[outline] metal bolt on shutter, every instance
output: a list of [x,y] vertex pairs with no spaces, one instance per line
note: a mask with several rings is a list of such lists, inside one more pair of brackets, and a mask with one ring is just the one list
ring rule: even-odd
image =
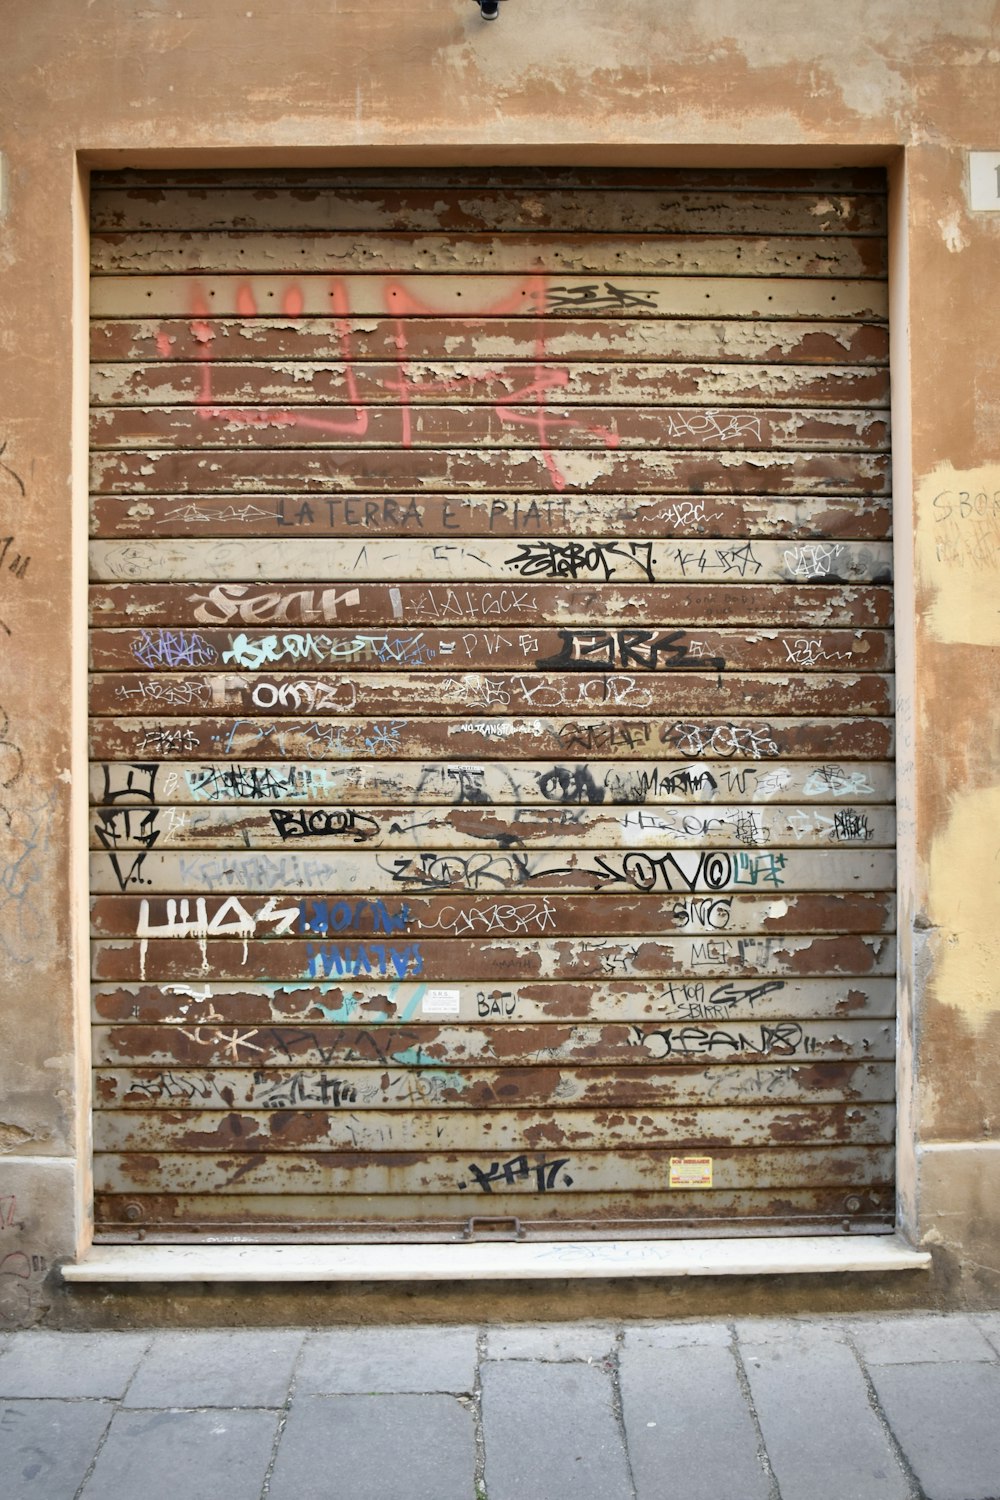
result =
[[386,171],[97,174],[93,190],[91,667],[92,935],[96,1213],[103,1238],[248,1234],[277,1238],[641,1235],[888,1230],[893,1223],[894,837],[885,197],[878,173]]

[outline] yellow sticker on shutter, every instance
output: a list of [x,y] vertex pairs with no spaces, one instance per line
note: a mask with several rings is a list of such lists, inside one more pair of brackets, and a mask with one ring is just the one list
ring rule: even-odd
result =
[[713,1183],[713,1159],[708,1156],[670,1157],[669,1184],[671,1188],[681,1187],[686,1188],[711,1188]]

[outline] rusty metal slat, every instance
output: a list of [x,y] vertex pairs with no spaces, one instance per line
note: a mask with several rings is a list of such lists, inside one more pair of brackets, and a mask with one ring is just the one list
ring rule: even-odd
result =
[[[518,360],[536,364],[543,348],[545,360],[661,360],[823,364],[888,365],[888,329],[874,324],[825,319],[729,319],[713,316],[693,319],[633,319],[616,322],[614,348],[610,349],[606,327],[599,320],[543,319],[440,320],[423,318],[407,324],[407,359]],[[381,360],[399,363],[398,328],[394,319],[282,318],[280,322],[214,316],[170,319],[97,319],[91,323],[91,352],[95,360],[136,361],[205,360],[270,361],[343,360],[346,349],[356,361]]]
[[484,538],[472,540],[396,539],[358,537],[347,547],[341,539],[182,538],[115,541],[93,540],[89,545],[91,576],[96,583],[130,579],[141,582],[194,580],[265,581],[272,585],[310,579],[347,585],[356,581],[399,582],[493,581],[516,584],[558,580],[608,583],[618,579],[650,584],[658,582],[755,582],[884,583],[891,577],[892,545],[888,542],[836,541],[802,542],[686,539],[667,541],[586,538],[577,540]]
[[228,666],[251,672],[283,665],[308,673],[332,668],[393,671],[405,666],[452,673],[459,669],[595,671],[675,672],[708,667],[718,671],[886,671],[893,667],[893,640],[888,632],[854,630],[777,631],[772,629],[666,630],[544,629],[506,633],[498,628],[458,631],[397,627],[375,633],[343,630],[274,633],[263,629],[236,632],[211,627],[189,632],[179,628],[93,629],[90,636],[91,669],[100,672],[147,670],[166,672]]
[[97,895],[91,902],[91,930],[94,936],[151,938],[252,937],[275,939],[306,936],[355,938],[400,934],[445,937],[483,937],[499,935],[583,935],[596,930],[621,934],[707,933],[716,936],[747,933],[844,932],[879,932],[895,930],[895,899],[883,892],[796,893],[781,897],[741,894],[703,898],[671,896],[533,897],[516,898],[411,896],[390,903],[375,895],[325,892],[297,900],[185,892],[153,896]]
[[300,715],[400,714],[416,706],[433,716],[472,714],[508,719],[527,714],[582,714],[623,715],[681,712],[693,715],[778,711],[787,716],[821,714],[862,716],[890,714],[894,704],[894,680],[891,674],[859,672],[713,673],[688,670],[682,675],[626,672],[430,673],[416,668],[407,672],[359,672],[245,675],[231,672],[91,674],[89,698],[92,713],[97,716],[131,713],[167,717],[200,713],[283,718]]
[[168,764],[115,762],[93,764],[90,771],[90,803],[111,806],[290,803],[461,805],[600,805],[607,801],[639,806],[666,803],[812,803],[824,805],[861,801],[865,806],[894,801],[894,773],[892,763],[783,762],[777,766],[762,761],[680,765],[675,762],[630,767],[614,761],[562,764],[556,761],[467,763],[454,760],[431,762],[232,762],[211,760]]
[[[893,1233],[894,1211],[891,1183],[866,1183],[851,1192],[839,1187],[734,1191],[564,1195],[547,1193],[537,1198],[517,1200],[517,1216],[524,1234],[552,1244],[547,1252],[557,1263],[564,1252],[560,1240],[588,1238],[729,1236],[767,1234],[779,1223],[783,1233]],[[298,1243],[399,1242],[401,1229],[409,1240],[463,1241],[470,1214],[467,1194],[394,1197],[355,1195],[253,1195],[234,1191],[226,1196],[137,1192],[121,1197],[100,1193],[95,1202],[98,1230],[103,1241],[167,1242],[220,1231],[283,1242],[291,1225]]]
[[659,317],[684,318],[706,313],[706,303],[716,317],[806,318],[884,321],[889,314],[886,282],[845,278],[756,278],[625,274],[611,279],[568,275],[453,275],[414,274],[404,277],[359,273],[340,275],[244,275],[238,272],[227,275],[104,276],[91,279],[91,315],[96,318],[305,316],[423,318],[597,317],[603,320]]
[[875,452],[888,450],[888,415],[865,408],[810,408],[590,405],[583,414],[576,406],[553,401],[540,380],[500,402],[476,405],[410,405],[397,399],[388,405],[222,406],[211,388],[211,365],[202,366],[204,391],[197,405],[94,407],[90,420],[90,451],[165,449],[248,450],[385,447],[400,443],[404,449],[528,449],[536,447],[542,434],[545,446],[556,450],[643,450],[662,444],[674,449]]
[[650,274],[884,278],[887,273],[886,241],[869,235],[641,233],[596,235],[587,231],[565,233],[415,234],[314,231],[208,229],[152,232],[147,230],[100,230],[90,237],[92,275],[206,273],[281,274],[478,274],[486,266],[491,274],[548,275],[587,274],[620,282],[623,276]]
[[749,810],[744,806],[674,807],[663,803],[652,811],[608,803],[600,806],[508,808],[461,807],[457,809],[333,807],[265,808],[188,806],[181,810],[132,805],[99,807],[91,817],[91,847],[97,850],[254,848],[335,848],[351,854],[359,845],[378,850],[522,849],[532,845],[561,849],[567,844],[577,849],[764,848],[769,846],[815,848],[846,846],[885,847],[894,844],[895,822],[891,807],[768,806]]
[[888,370],[876,367],[775,364],[624,364],[616,360],[572,365],[510,363],[492,360],[359,363],[338,359],[325,362],[231,362],[211,357],[192,362],[117,363],[92,365],[90,375],[91,400],[98,408],[203,403],[210,386],[212,402],[226,406],[309,405],[374,406],[404,400],[416,406],[448,404],[507,404],[538,400],[540,390],[560,404],[649,405],[803,406],[888,408],[890,396]]
[[559,1067],[435,1070],[295,1067],[287,1062],[262,1070],[253,1066],[206,1069],[202,1067],[98,1067],[94,1074],[94,1094],[100,1108],[149,1110],[252,1109],[394,1110],[441,1109],[549,1108],[556,1089],[562,1107],[620,1108],[717,1106],[740,1103],[750,1107],[848,1102],[863,1105],[894,1100],[894,1063],[863,1060],[792,1062],[784,1061],[709,1066],[703,1069],[689,1066],[621,1070],[589,1067],[578,1072]]
[[582,583],[441,586],[360,584],[348,587],[303,581],[287,587],[202,580],[181,585],[140,583],[95,585],[90,588],[91,620],[96,625],[218,625],[263,626],[340,625],[446,626],[494,624],[498,627],[556,625],[674,628],[689,624],[787,626],[799,628],[878,627],[892,623],[892,596],[889,588],[790,583],[753,585],[710,582],[698,586]]
[[93,673],[90,684],[90,710],[97,718],[130,713],[168,718],[200,713],[287,718],[302,714],[319,718],[346,716],[361,710],[377,715],[397,715],[417,706],[431,716],[479,715],[511,721],[524,714],[583,714],[624,715],[684,712],[692,715],[779,711],[786,716],[826,714],[859,717],[890,714],[894,700],[894,679],[890,674],[873,672],[788,672],[774,673],[686,671],[682,674],[612,672],[434,673],[415,668],[407,672],[270,673]]
[[[629,1149],[605,1154],[572,1149],[567,1159],[545,1149],[515,1153],[516,1167],[490,1160],[488,1144],[478,1151],[479,1163],[469,1162],[470,1153],[385,1153],[300,1151],[295,1158],[294,1185],[297,1192],[350,1193],[363,1184],[366,1194],[466,1193],[465,1202],[475,1204],[552,1193],[561,1195],[601,1192],[664,1192],[669,1180],[670,1148]],[[98,1153],[94,1161],[95,1187],[99,1192],[126,1192],[135,1187],[180,1193],[247,1191],[279,1195],[289,1188],[287,1165],[262,1152],[238,1156],[160,1152],[159,1156]],[[884,1146],[775,1146],[755,1156],[751,1173],[755,1188],[841,1186],[848,1188],[892,1179],[892,1151]],[[747,1184],[750,1164],[742,1151],[724,1148],[713,1151],[714,1188],[735,1191]]]
[[374,1026],[430,1017],[443,1002],[453,1006],[455,1023],[483,1022],[726,1021],[892,1017],[895,1013],[895,989],[892,977],[870,976],[845,978],[788,976],[760,979],[692,975],[659,983],[629,978],[514,982],[501,985],[459,983],[443,1000],[426,981],[378,983],[371,980],[331,982],[221,981],[192,984],[105,983],[92,985],[92,1012],[94,1021],[152,1024],[250,1024],[352,1021]]
[[[885,1208],[890,1174],[885,1147],[775,1147],[761,1156],[761,1167],[754,1171],[754,1190],[740,1189],[739,1176],[751,1167],[746,1152],[713,1152],[717,1180],[712,1192],[668,1193],[669,1151],[605,1159],[582,1153],[560,1158],[551,1153],[520,1153],[506,1162],[488,1157],[470,1164],[468,1155],[409,1156],[364,1170],[365,1199],[344,1197],[364,1155],[351,1162],[347,1154],[303,1153],[294,1174],[296,1216],[308,1219],[306,1193],[323,1194],[322,1217],[333,1227],[345,1217],[384,1219],[415,1217],[416,1205],[399,1215],[398,1203],[419,1192],[420,1217],[452,1216],[459,1231],[472,1214],[489,1214],[499,1195],[530,1223],[585,1216],[598,1228],[604,1211],[630,1216],[633,1223],[645,1216],[738,1214],[740,1207],[765,1206],[780,1219],[780,1206],[826,1211],[849,1221]],[[163,1158],[160,1170],[150,1174],[150,1157],[101,1155],[95,1160],[95,1185],[99,1193],[169,1193],[172,1197],[213,1193],[243,1201],[250,1194],[279,1199],[270,1212],[282,1218],[284,1164],[266,1156],[242,1158],[172,1154]]]
[[440,187],[416,187],[402,182],[390,188],[360,188],[348,182],[311,189],[298,186],[293,193],[221,186],[208,193],[175,187],[168,193],[109,189],[97,199],[94,229],[173,230],[231,229],[235,223],[249,235],[261,231],[321,231],[480,234],[488,230],[536,234],[542,231],[582,232],[589,234],[761,234],[884,235],[886,229],[885,198],[874,193],[775,190],[767,194],[683,188],[621,187],[605,194],[540,185],[525,193],[469,186],[458,193],[443,193]]
[[91,488],[98,493],[228,493],[232,495],[278,493],[322,494],[327,491],[400,493],[419,487],[441,491],[585,490],[608,493],[630,488],[642,492],[726,494],[733,493],[884,495],[889,492],[889,464],[885,455],[779,451],[741,452],[722,449],[701,454],[667,449],[631,450],[516,450],[453,449],[438,451],[394,447],[241,451],[202,453],[200,449],[144,450],[132,453],[95,452],[91,460]]
[[895,883],[895,861],[891,850],[797,849],[679,849],[648,853],[638,850],[536,852],[480,850],[463,853],[439,850],[382,854],[362,849],[352,851],[349,860],[337,851],[288,851],[159,853],[155,849],[91,854],[91,890],[98,895],[134,890],[147,894],[187,889],[202,893],[354,891],[403,894],[408,892],[461,891],[500,893],[530,887],[533,892],[675,893],[682,895],[758,889],[770,892],[849,889],[892,890]]
[[881,540],[892,534],[892,504],[888,499],[793,497],[781,500],[760,496],[731,497],[589,496],[585,506],[574,508],[570,495],[529,493],[503,496],[328,496],[324,497],[274,496],[263,501],[233,501],[227,497],[94,496],[91,503],[91,534],[96,538],[203,535],[208,536],[424,536],[571,537],[594,533],[615,537],[668,539],[674,537],[782,538],[793,541]]
[[204,806],[167,809],[111,806],[96,809],[90,819],[91,848],[99,850],[161,849],[336,849],[350,855],[360,846],[375,850],[462,850],[542,847],[560,849],[766,848],[770,847],[893,846],[895,839],[895,811],[885,807],[766,806],[758,808],[718,805],[707,808],[662,804],[653,810],[607,803],[600,806],[500,808],[315,807],[263,808]]
[[750,1062],[848,1060],[890,1061],[894,1054],[894,1025],[891,1021],[832,1021],[695,1022],[586,1025],[549,1024],[529,1026],[507,1023],[475,1027],[411,1022],[384,1025],[228,1026],[212,1023],[184,1026],[97,1026],[93,1034],[96,1064],[173,1064],[286,1066],[291,1060],[301,1065],[346,1068],[376,1065],[416,1070],[470,1066],[599,1066],[614,1063],[627,1069],[670,1063],[692,1066],[709,1063],[733,1065]]
[[181,1111],[169,1116],[163,1111],[97,1111],[94,1122],[94,1150],[107,1153],[160,1152],[256,1153],[260,1152],[371,1151],[376,1162],[382,1153],[481,1153],[487,1150],[514,1156],[523,1150],[620,1150],[626,1133],[646,1144],[703,1153],[728,1148],[766,1148],[775,1145],[884,1145],[892,1141],[893,1106],[815,1105],[798,1107],[716,1108],[598,1112],[492,1112],[483,1122],[466,1112],[429,1112],[404,1116],[397,1112],[308,1111],[255,1113]]
[[498,719],[390,718],[231,719],[202,717],[165,720],[161,718],[95,719],[91,721],[91,754],[96,758],[134,761],[190,759],[194,755],[214,759],[222,752],[238,759],[424,759],[448,756],[493,759],[500,749],[509,759],[535,760],[543,749],[572,760],[594,756],[639,760],[703,759],[711,763],[750,756],[769,762],[786,757],[813,760],[825,753],[831,759],[866,760],[887,758],[893,754],[893,724],[883,719],[729,718],[568,718]]
[[419,976],[430,982],[602,978],[609,975],[640,976],[653,980],[689,975],[700,967],[709,977],[776,975],[882,975],[893,972],[896,945],[892,937],[852,934],[791,936],[785,935],[640,938],[597,935],[585,938],[496,937],[487,939],[347,938],[288,939],[282,943],[227,939],[94,939],[91,944],[91,968],[94,979],[188,982],[266,974],[272,980],[414,979]]
[[542,167],[417,167],[369,166],[344,169],[278,168],[183,168],[170,171],[132,168],[98,170],[91,175],[94,201],[103,204],[110,192],[115,203],[128,203],[127,224],[133,221],[132,203],[154,202],[154,195],[168,196],[171,190],[211,187],[215,189],[321,189],[327,192],[342,186],[373,189],[432,187],[439,193],[448,188],[474,189],[561,190],[606,192],[627,187],[677,191],[705,188],[728,193],[745,192],[873,193],[886,196],[886,180],[883,168],[860,167],[824,169],[748,168],[735,169],[638,167],[612,168],[546,166]]
[[870,718],[848,720],[788,718],[748,719],[699,717],[675,719],[487,719],[451,720],[439,718],[407,719],[394,716],[387,719],[234,719],[202,717],[164,721],[160,718],[94,719],[91,723],[91,749],[95,758],[143,762],[151,756],[166,762],[202,755],[210,759],[224,753],[238,759],[314,758],[322,761],[439,758],[453,751],[458,757],[492,759],[501,748],[509,759],[535,760],[542,747],[561,757],[584,760],[594,756],[638,760],[722,762],[749,755],[767,763],[785,758],[814,759],[825,751],[831,759],[866,760],[892,756],[894,739],[892,721]]
[[[161,222],[144,222],[151,203],[132,196],[116,218],[106,213],[106,196],[96,196],[91,242],[91,273],[99,277],[111,272],[158,273],[194,269],[190,255],[208,254],[202,269],[220,272],[428,272],[479,273],[598,272],[614,276],[625,272],[671,270],[687,276],[700,275],[699,256],[707,267],[746,276],[821,275],[843,263],[845,276],[885,276],[885,211],[878,195],[837,196],[841,205],[851,204],[861,223],[829,214],[830,196],[798,192],[728,196],[727,201],[695,191],[690,206],[684,192],[672,193],[666,218],[651,227],[645,217],[663,213],[664,198],[623,190],[628,212],[624,219],[594,222],[583,204],[600,214],[602,203],[591,191],[572,199],[546,191],[533,202],[557,207],[552,217],[506,216],[501,206],[484,224],[413,221],[347,223],[355,198],[336,193],[336,219],[330,218],[330,192],[316,196],[314,208],[304,208],[304,195],[240,195],[227,189],[210,199],[173,192],[152,211]],[[566,217],[557,210],[571,205]]]
[[889,463],[884,454],[726,451],[695,453],[667,449],[599,450],[584,452],[520,449],[515,459],[510,450],[468,449],[394,449],[352,449],[226,450],[225,461],[196,449],[144,449],[135,453],[94,453],[90,463],[92,489],[99,493],[142,493],[261,495],[284,492],[318,495],[327,492],[409,492],[415,485],[444,492],[468,490],[589,490],[606,494],[625,489],[686,495],[697,489],[714,496],[740,492],[782,495],[889,495]]

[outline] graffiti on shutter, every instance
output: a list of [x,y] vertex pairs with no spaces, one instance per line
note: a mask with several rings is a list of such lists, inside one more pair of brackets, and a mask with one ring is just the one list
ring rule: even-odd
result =
[[91,878],[96,1217],[104,1238],[303,1232],[321,1239],[399,1232],[451,1238],[491,1215],[536,1236],[886,1230],[893,1224],[894,809],[885,197],[877,173],[441,171],[436,172],[96,174],[92,210]]

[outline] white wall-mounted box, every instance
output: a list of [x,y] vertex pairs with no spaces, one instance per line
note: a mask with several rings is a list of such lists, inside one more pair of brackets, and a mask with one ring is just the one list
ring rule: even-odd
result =
[[970,151],[968,155],[969,165],[969,204],[972,211],[989,211],[1000,212],[1000,152]]

